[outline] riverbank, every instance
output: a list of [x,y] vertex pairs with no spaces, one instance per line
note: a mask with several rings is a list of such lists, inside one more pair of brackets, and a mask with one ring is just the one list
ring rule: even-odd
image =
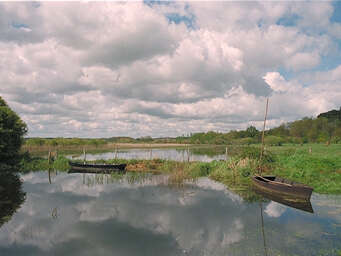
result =
[[[259,164],[259,149],[256,147],[245,147],[240,150],[235,152],[227,161],[213,161],[209,163],[197,162],[181,162],[158,159],[147,160],[125,159],[97,160],[92,162],[109,164],[116,163],[126,163],[128,172],[142,172],[165,173],[171,175],[172,182],[180,185],[186,180],[207,176],[226,185],[230,189],[247,198],[249,196],[252,186],[250,177],[259,171],[260,165],[263,174],[273,174],[312,186],[315,192],[325,194],[341,194],[341,147],[336,145],[327,147],[323,145],[307,145],[297,147],[287,146],[267,148],[263,161]],[[40,170],[57,169],[61,171],[69,170],[68,159],[60,155],[57,159],[49,165],[46,159],[38,157],[26,158],[22,163],[22,171],[25,172]]]

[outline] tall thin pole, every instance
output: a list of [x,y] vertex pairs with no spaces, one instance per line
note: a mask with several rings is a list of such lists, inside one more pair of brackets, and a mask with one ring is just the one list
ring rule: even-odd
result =
[[190,155],[189,146],[187,146],[187,162],[191,161],[190,160]]
[[269,98],[267,98],[266,105],[266,107],[264,121],[262,135],[262,139],[261,152],[259,162],[260,162],[260,166],[259,171],[261,175],[262,170],[261,169],[261,163],[264,151],[264,139],[265,129],[267,117],[268,110]]
[[51,162],[51,151],[49,148],[48,157],[48,164],[52,163]]
[[86,151],[84,146],[83,148],[83,161],[84,165],[86,161]]

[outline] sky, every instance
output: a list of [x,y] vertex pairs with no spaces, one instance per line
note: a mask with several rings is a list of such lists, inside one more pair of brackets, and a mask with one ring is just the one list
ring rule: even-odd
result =
[[261,129],[264,116],[266,98],[270,98],[267,129],[305,117],[314,117],[322,112],[341,107],[341,2],[329,1],[245,1],[239,2],[217,1],[196,1],[182,2],[174,1],[98,2],[84,1],[80,2],[0,2],[0,94],[28,125],[28,137],[105,137],[122,136],[139,137],[144,136],[161,137],[185,135],[190,133],[211,131],[226,132],[235,129],[244,129],[251,125]]

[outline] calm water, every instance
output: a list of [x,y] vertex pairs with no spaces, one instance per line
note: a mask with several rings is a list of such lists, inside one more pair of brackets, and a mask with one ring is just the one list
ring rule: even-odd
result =
[[[162,159],[180,161],[188,161],[188,156],[190,161],[197,161],[208,162],[216,160],[226,159],[224,152],[225,149],[222,147],[215,150],[211,148],[207,149],[203,148],[191,149],[190,148],[189,155],[186,149],[165,148],[159,149],[155,148],[151,150],[149,149],[130,149],[120,150],[116,152],[110,152],[91,154],[86,154],[86,160],[95,160],[102,159],[106,160],[115,158],[115,157],[122,159],[153,159],[157,158]],[[82,159],[85,157],[82,155],[78,155],[76,156],[69,156],[70,158],[77,159]]]
[[[110,176],[57,173],[51,177],[52,184],[49,184],[47,172],[37,172],[21,176],[24,181],[22,187],[27,194],[25,201],[11,219],[0,227],[0,255],[79,255],[83,256],[104,255],[225,255],[338,255],[337,250],[341,250],[341,196],[324,196],[313,194],[311,202],[315,212],[314,214],[292,208],[270,201],[259,203],[248,203],[238,196],[225,188],[222,184],[214,182],[206,178],[199,179],[195,184],[188,184],[183,189],[167,186],[167,176],[153,176],[134,183],[129,179],[117,181]],[[264,237],[262,233],[261,209],[264,223]]]

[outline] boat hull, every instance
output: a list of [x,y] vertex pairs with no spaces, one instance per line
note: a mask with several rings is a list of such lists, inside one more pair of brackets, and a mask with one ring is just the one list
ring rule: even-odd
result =
[[305,200],[301,199],[297,200],[296,198],[281,196],[274,193],[265,192],[264,190],[259,189],[255,186],[253,189],[255,193],[262,196],[262,197],[281,204],[310,213],[314,213],[310,200]]
[[126,171],[125,169],[127,164],[104,165],[106,164],[84,164],[69,162],[70,168],[69,173],[107,173],[116,172],[125,173]]
[[314,189],[310,187],[302,184],[292,182],[292,184],[288,183],[283,183],[270,179],[274,179],[274,176],[253,176],[252,178],[253,184],[256,188],[261,190],[267,193],[272,193],[276,194],[276,195],[305,200],[310,200],[311,195],[313,190]]

